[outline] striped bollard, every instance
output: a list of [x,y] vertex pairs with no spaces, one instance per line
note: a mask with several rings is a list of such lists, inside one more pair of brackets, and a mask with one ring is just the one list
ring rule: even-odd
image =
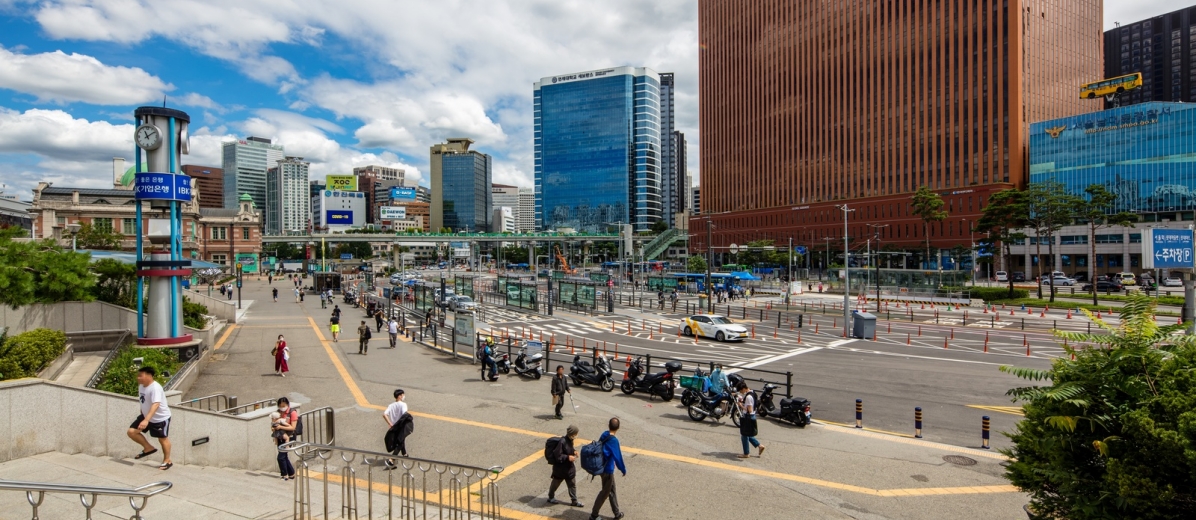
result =
[[915,407],[915,438],[922,438],[922,407]]
[[990,439],[990,416],[982,416],[982,449],[990,449],[989,443]]
[[862,403],[862,399],[856,399],[856,409],[855,411],[856,421],[855,428],[862,428],[862,411],[863,407]]

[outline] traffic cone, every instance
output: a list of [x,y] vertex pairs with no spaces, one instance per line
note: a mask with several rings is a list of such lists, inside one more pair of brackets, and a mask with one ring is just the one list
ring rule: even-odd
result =
[[1072,319],[1072,310],[1070,309],[1069,308],[1066,317],[1066,319]]

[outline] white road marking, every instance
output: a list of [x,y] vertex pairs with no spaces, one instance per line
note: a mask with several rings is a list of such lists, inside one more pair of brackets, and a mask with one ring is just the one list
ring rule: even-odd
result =
[[735,373],[747,369],[753,368],[770,363],[814,351],[821,350],[828,347],[808,347],[782,354],[760,358],[753,362],[728,371],[726,373]]

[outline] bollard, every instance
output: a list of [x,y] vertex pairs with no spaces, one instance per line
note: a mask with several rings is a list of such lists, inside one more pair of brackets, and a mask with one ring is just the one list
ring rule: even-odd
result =
[[907,333],[907,345],[911,345],[911,335]]
[[944,349],[948,349],[948,340],[945,336],[944,341]]
[[915,407],[915,438],[922,438],[922,407]]
[[918,326],[918,334],[917,334],[920,338],[922,335],[922,327],[920,326]]
[[990,439],[990,416],[982,416],[982,449],[990,449],[989,443]]
[[952,327],[950,330],[950,339],[954,339],[954,330]]
[[986,333],[984,344],[984,348],[983,353],[988,353],[989,336],[989,332],[987,330]]
[[863,407],[862,403],[862,399],[856,399],[856,413],[855,411],[856,419],[856,428],[862,428],[862,411]]

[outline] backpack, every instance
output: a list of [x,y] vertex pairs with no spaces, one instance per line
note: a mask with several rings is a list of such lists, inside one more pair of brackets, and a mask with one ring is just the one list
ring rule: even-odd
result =
[[580,458],[581,466],[585,471],[593,476],[601,475],[604,471],[606,463],[603,451],[603,444],[596,440],[583,447],[580,452]]
[[555,457],[555,452],[559,445],[562,441],[562,437],[550,437],[546,442],[544,452],[545,460],[551,465],[555,464],[558,462]]
[[304,428],[302,418],[295,410],[291,410],[291,414],[295,419],[295,428],[291,435],[294,437],[302,436]]
[[362,337],[367,340],[368,340],[372,338],[372,333],[368,327],[367,327],[365,331],[365,335]]

